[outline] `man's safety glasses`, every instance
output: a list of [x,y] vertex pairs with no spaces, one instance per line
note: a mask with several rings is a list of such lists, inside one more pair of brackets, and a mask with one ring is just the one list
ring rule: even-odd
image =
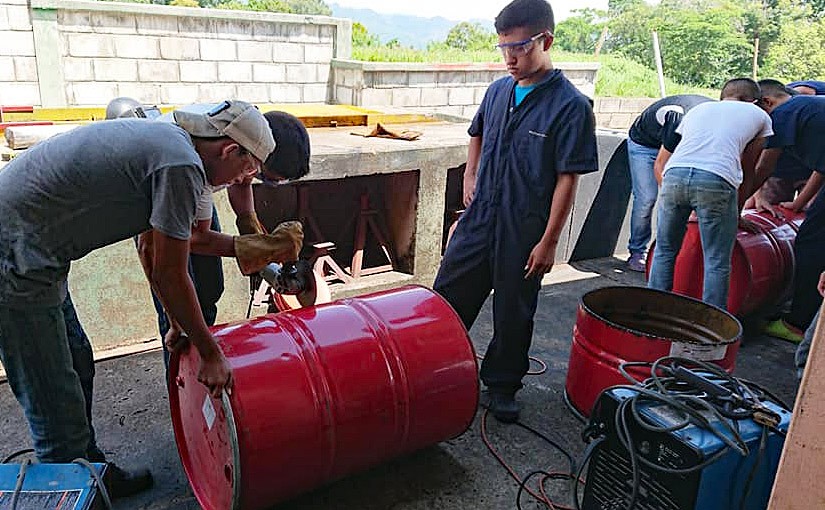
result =
[[497,49],[502,52],[505,59],[508,55],[512,57],[520,57],[528,54],[532,49],[536,41],[552,34],[546,31],[535,35],[528,39],[522,41],[506,43],[501,43],[496,45]]

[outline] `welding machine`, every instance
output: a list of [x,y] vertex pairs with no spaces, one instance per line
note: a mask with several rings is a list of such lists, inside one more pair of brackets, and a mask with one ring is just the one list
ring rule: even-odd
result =
[[[790,418],[792,413],[771,402],[760,402],[761,409],[778,419],[774,427],[766,427],[749,418],[729,422],[744,444],[747,455],[728,446],[719,433],[732,440],[732,435],[723,432],[717,417],[704,413],[705,418],[712,428],[698,426],[683,413],[664,402],[651,398],[639,398],[634,404],[633,412],[642,417],[645,424],[633,419],[622,421],[617,413],[623,402],[638,396],[638,392],[623,386],[605,390],[598,400],[591,417],[590,430],[598,430],[603,441],[596,446],[589,464],[581,510],[626,510],[637,485],[634,510],[764,510],[767,506]],[[632,458],[620,434],[633,438],[629,444],[637,458]],[[637,465],[638,481],[634,482],[633,463]]]
[[[17,464],[0,464],[0,510],[11,510],[16,495],[16,510],[100,510],[104,508],[102,499],[99,494],[95,478],[89,469],[94,468],[99,479],[104,477],[106,464],[89,464],[88,467],[80,464],[35,464],[24,466]],[[22,483],[17,491],[19,478],[23,477]]]

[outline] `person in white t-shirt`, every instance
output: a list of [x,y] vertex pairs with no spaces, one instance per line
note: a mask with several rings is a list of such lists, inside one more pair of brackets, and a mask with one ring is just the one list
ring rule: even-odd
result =
[[755,162],[768,136],[773,134],[771,118],[755,104],[762,97],[758,84],[749,78],[737,78],[728,81],[723,87],[720,102],[710,102],[696,106],[687,113],[676,131],[683,137],[673,153],[662,147],[657,158],[656,172],[663,174],[658,211],[657,240],[648,284],[650,288],[668,291],[672,290],[675,259],[681,247],[691,210],[696,212],[703,249],[704,269],[703,301],[726,309],[728,293],[731,255],[736,236],[740,209],[747,196],[738,194],[737,190],[744,181],[748,183],[753,179]]

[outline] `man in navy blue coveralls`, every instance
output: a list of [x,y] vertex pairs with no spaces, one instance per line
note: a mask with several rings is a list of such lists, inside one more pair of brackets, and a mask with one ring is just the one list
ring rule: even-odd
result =
[[448,246],[433,288],[449,301],[469,330],[491,290],[495,290],[493,299],[494,333],[481,366],[481,378],[488,389],[482,396],[482,403],[499,421],[510,422],[518,420],[519,406],[514,397],[528,369],[534,317],[542,276],[552,268],[559,236],[572,207],[578,176],[598,169],[594,118],[590,102],[557,70],[553,69],[549,54],[553,41],[554,20],[551,6],[544,0],[515,0],[504,8],[495,20],[501,50],[510,75],[491,84],[469,129],[471,137],[464,180],[464,202],[467,207]]
[[804,95],[792,96],[783,85],[775,80],[763,80],[759,82],[763,95],[761,106],[772,115],[774,134],[768,140],[757,167],[757,184],[771,174],[780,156],[786,151],[815,171],[810,180],[819,182],[819,186],[806,186],[793,202],[793,208],[800,209],[812,198],[816,197],[806,213],[806,218],[799,229],[794,246],[794,255],[796,260],[791,311],[786,317],[770,325],[771,335],[800,342],[802,332],[810,325],[822,302],[817,286],[820,275],[825,269],[825,193],[820,191],[825,169],[825,146],[820,138],[825,130],[825,97]]

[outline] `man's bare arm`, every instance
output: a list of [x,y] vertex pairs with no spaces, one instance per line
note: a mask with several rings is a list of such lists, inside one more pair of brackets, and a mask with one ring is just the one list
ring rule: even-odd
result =
[[471,137],[468,149],[468,155],[463,182],[463,203],[466,208],[474,200],[476,180],[482,147],[482,137]]

